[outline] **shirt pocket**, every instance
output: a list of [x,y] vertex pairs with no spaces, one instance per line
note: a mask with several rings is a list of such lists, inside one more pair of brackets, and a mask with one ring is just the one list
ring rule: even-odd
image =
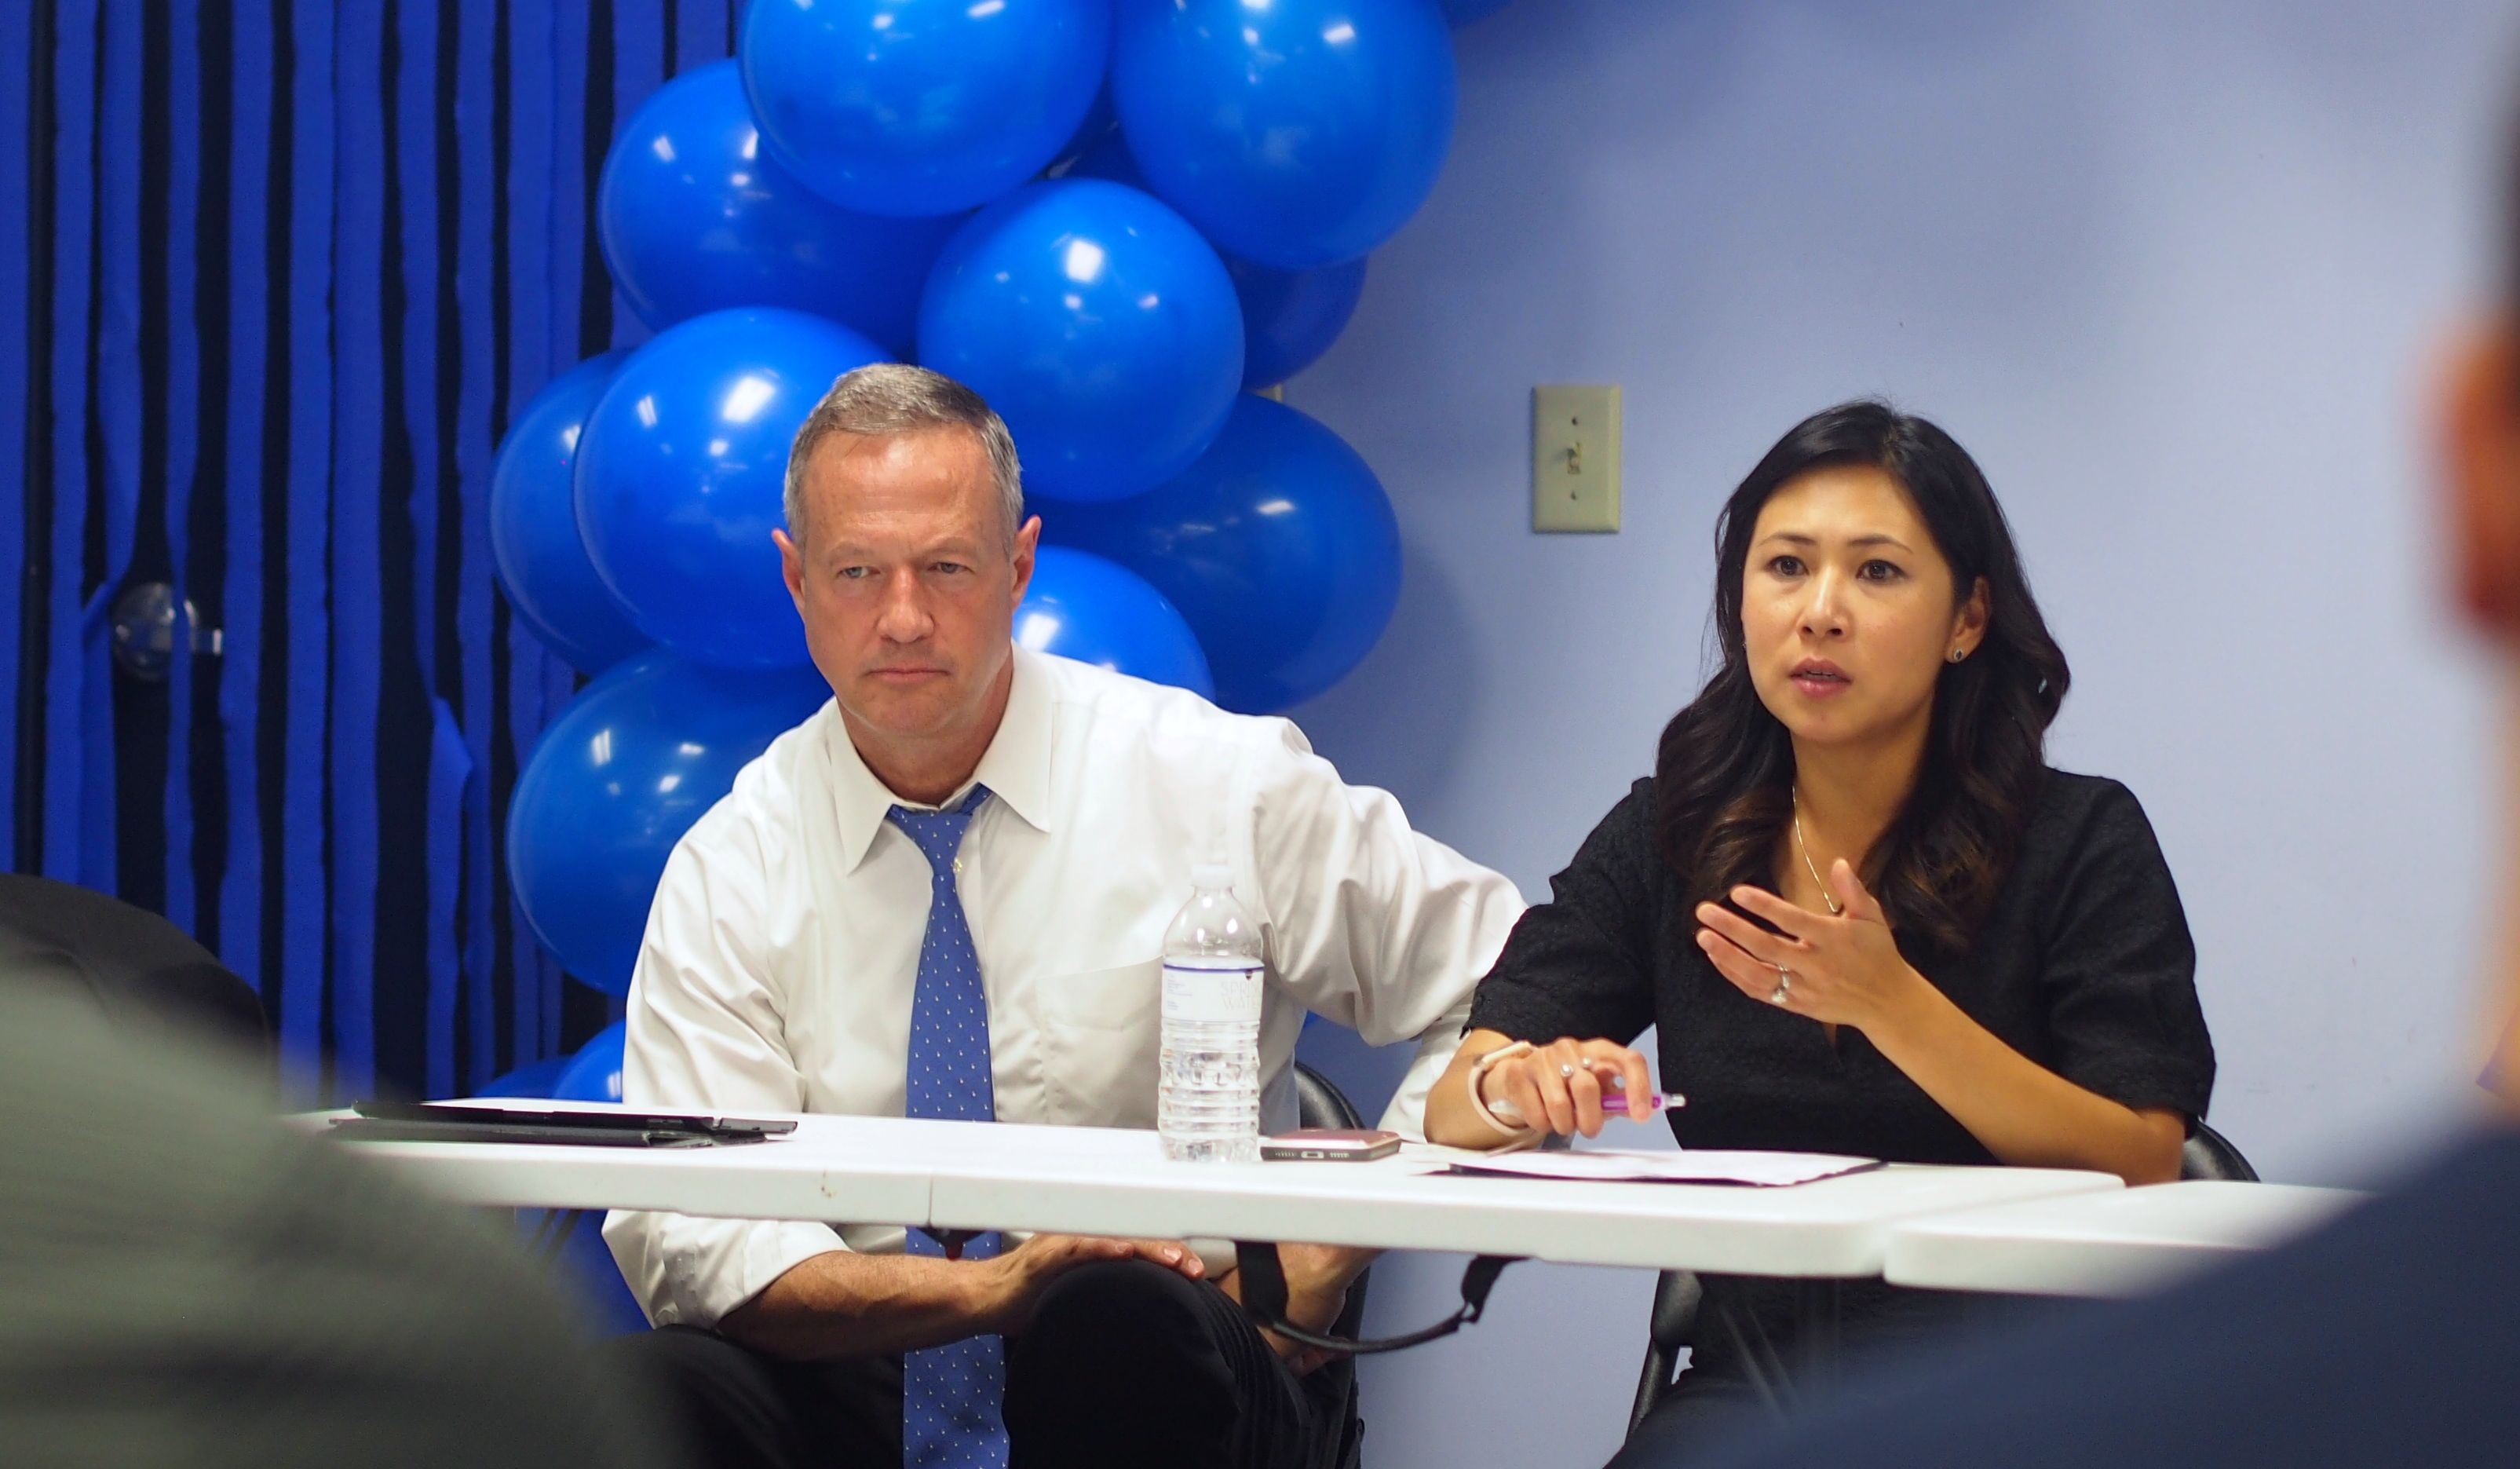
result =
[[1038,989],[1046,1042],[1046,1088],[1053,1101],[1053,1121],[1069,1125],[1151,1128],[1155,1123],[1161,989],[1161,963],[1152,961],[1056,977],[1045,981]]

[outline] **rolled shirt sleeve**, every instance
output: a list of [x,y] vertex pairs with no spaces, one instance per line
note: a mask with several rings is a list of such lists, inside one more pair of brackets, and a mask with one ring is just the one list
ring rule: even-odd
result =
[[1496,960],[1525,904],[1511,882],[1411,827],[1396,798],[1379,789],[1347,785],[1290,722],[1275,720],[1246,768],[1246,787],[1233,807],[1249,831],[1238,848],[1248,852],[1274,975],[1308,1010],[1354,1029],[1370,1045],[1415,1040],[1418,1051],[1380,1121],[1382,1126],[1422,1141],[1425,1096],[1460,1045],[1476,982]]
[[[673,851],[653,901],[628,1001],[623,1085],[624,1104],[656,1110],[718,1113],[805,1111],[802,1079],[784,1040],[780,988],[762,959],[762,855],[753,830],[728,822],[698,843],[688,839]],[[608,1216],[603,1234],[628,1285],[653,1323],[711,1327],[802,1261],[847,1247],[833,1226],[812,1221],[756,1221],[616,1210]]]

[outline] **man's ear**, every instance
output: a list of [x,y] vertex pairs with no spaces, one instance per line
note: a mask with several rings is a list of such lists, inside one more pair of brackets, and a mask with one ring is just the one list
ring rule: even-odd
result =
[[2444,532],[2461,612],[2473,625],[2498,639],[2520,644],[2520,344],[2512,321],[2502,317],[2475,332],[2454,350],[2447,376],[2442,428]]
[[802,551],[784,529],[773,528],[773,537],[781,555],[783,578],[801,617],[803,613],[802,582],[804,569]]
[[1035,568],[1036,554],[1042,524],[1038,515],[1028,519],[1013,536],[1012,555],[1013,581],[1011,608],[1019,605],[1025,595]]

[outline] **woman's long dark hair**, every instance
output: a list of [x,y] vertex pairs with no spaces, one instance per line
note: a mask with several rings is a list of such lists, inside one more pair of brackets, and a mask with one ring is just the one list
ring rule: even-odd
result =
[[1981,470],[1961,446],[1935,424],[1873,400],[1858,400],[1820,412],[1785,434],[1732,494],[1718,522],[1715,624],[1723,665],[1692,703],[1672,719],[1660,739],[1656,774],[1657,831],[1664,857],[1682,878],[1691,900],[1718,900],[1735,885],[1770,886],[1778,848],[1790,819],[1794,763],[1789,735],[1755,691],[1745,655],[1742,608],[1747,556],[1759,512],[1778,489],[1813,470],[1844,466],[1877,467],[1904,488],[1953,573],[1956,595],[1964,599],[1982,577],[1990,596],[1987,635],[1972,656],[1940,671],[1923,759],[1912,795],[1868,857],[1863,877],[1895,926],[1955,953],[1967,949],[2012,862],[2044,771],[2044,737],[2069,687],[2069,668],[2033,600],[2006,521]]

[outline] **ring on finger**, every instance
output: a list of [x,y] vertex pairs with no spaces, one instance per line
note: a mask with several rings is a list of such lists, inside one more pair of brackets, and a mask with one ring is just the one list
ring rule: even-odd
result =
[[1570,1079],[1576,1073],[1578,1069],[1574,1063],[1561,1063],[1560,1070],[1561,1078]]
[[1772,1004],[1782,1007],[1789,1003],[1791,989],[1792,972],[1784,966],[1777,966],[1778,983],[1768,998]]

